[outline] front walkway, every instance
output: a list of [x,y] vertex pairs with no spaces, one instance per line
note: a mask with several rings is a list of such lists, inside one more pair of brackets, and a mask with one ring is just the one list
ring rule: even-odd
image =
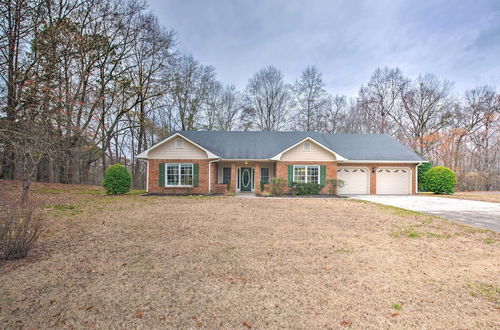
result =
[[236,193],[235,197],[246,198],[255,198],[257,197],[255,193],[253,192],[236,192]]
[[473,226],[500,232],[500,203],[454,199],[429,196],[405,195],[351,195],[349,197],[397,207],[420,212],[439,216]]

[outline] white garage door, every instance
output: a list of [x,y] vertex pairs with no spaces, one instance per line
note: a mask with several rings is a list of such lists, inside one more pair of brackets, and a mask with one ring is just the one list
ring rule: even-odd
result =
[[376,194],[410,194],[411,188],[411,173],[410,169],[406,168],[378,168],[376,176]]
[[343,195],[354,194],[369,194],[369,172],[368,168],[350,168],[338,168],[337,173],[337,178],[344,181],[344,186],[338,189],[338,193]]

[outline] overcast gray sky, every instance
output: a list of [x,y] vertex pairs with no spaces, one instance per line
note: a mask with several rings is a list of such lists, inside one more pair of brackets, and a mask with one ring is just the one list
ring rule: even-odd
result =
[[149,0],[151,10],[158,16],[162,24],[177,31],[178,50],[191,54],[204,64],[210,64],[216,68],[219,80],[243,90],[251,76],[262,67],[273,65],[282,71],[287,82],[293,82],[307,65],[315,65],[321,70],[329,93],[354,95],[376,68],[385,66],[401,68],[406,76],[415,77],[420,73],[433,73],[454,82],[457,92],[480,85],[486,84],[500,87],[500,0],[324,0],[295,1],[289,0]]

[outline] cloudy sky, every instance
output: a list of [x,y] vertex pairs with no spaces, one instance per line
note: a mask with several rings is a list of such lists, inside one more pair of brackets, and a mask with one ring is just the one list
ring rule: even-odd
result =
[[375,68],[385,66],[401,68],[406,76],[415,77],[421,73],[433,73],[454,82],[456,92],[484,84],[493,85],[500,89],[500,0],[262,0],[149,0],[151,11],[158,16],[162,24],[177,31],[178,50],[191,54],[201,62],[215,67],[221,81],[243,89],[251,76],[262,67],[272,65],[281,70],[288,82],[293,82],[307,65],[316,65],[321,71],[329,93],[355,95],[361,84],[365,83]]

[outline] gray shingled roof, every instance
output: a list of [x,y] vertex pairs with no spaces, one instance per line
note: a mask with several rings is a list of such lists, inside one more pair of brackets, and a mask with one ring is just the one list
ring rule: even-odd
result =
[[425,161],[423,158],[390,136],[378,134],[326,134],[314,132],[247,132],[233,131],[225,132],[203,131],[180,131],[179,133],[223,159],[267,159],[271,158],[308,137],[313,139],[333,151],[349,160],[405,161]]

